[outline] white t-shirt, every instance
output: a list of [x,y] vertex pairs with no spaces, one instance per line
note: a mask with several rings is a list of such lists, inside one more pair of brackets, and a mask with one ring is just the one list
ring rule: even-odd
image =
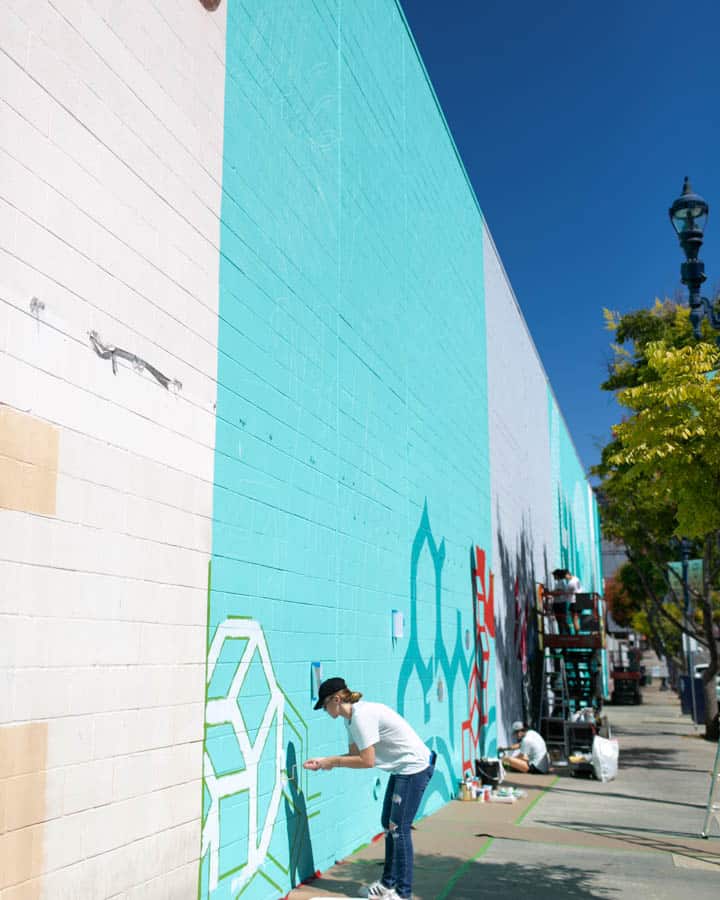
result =
[[520,743],[520,752],[528,757],[528,763],[537,767],[547,754],[547,747],[545,741],[539,733],[531,729],[527,731]]
[[576,594],[582,591],[580,580],[574,575],[566,579],[562,579],[558,582],[559,588],[567,597],[568,602],[572,605],[576,600]]
[[396,774],[416,774],[429,766],[430,750],[407,722],[396,712],[385,704],[360,700],[352,705],[352,715],[350,721],[345,720],[349,742],[356,744],[360,751],[374,745],[376,767]]

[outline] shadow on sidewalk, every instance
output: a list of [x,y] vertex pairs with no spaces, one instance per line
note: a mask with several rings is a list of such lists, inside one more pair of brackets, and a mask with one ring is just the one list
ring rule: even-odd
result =
[[[718,865],[720,873],[720,844],[717,839],[702,843],[702,849],[698,850],[688,846],[683,840],[702,841],[698,832],[683,832],[642,827],[617,825],[607,826],[593,824],[592,829],[594,833],[604,837],[620,839],[627,844],[669,853]],[[588,823],[576,822],[567,822],[563,823],[539,821],[538,824],[580,832],[588,833]]]
[[681,767],[676,765],[680,754],[677,750],[669,748],[653,749],[646,747],[620,747],[619,764],[620,769],[638,767],[658,769],[678,769],[683,771],[687,770],[687,765]]
[[590,900],[594,898],[612,898],[617,892],[608,888],[600,891],[595,883],[596,875],[582,868],[569,865],[552,865],[546,869],[536,864],[525,864],[509,861],[495,862],[483,859],[471,860],[457,866],[459,861],[432,854],[424,856],[422,860],[433,867],[434,871],[442,870],[448,861],[456,863],[456,870],[443,881],[426,888],[420,871],[416,874],[414,895],[419,900],[477,900],[481,897],[496,898],[528,897],[534,900],[555,900],[559,897],[570,900]]
[[[575,866],[554,864],[546,869],[535,864],[527,865],[517,862],[491,862],[482,858],[466,860],[439,854],[415,853],[414,900],[477,900],[481,897],[494,898],[528,897],[534,900],[589,900],[614,897],[617,893],[614,889],[597,887],[597,874]],[[318,896],[361,897],[369,881],[379,877],[381,867],[376,862],[358,861],[347,866],[348,878],[333,878],[324,876],[313,884]]]
[[[681,806],[701,810],[705,810],[706,804],[701,802],[694,803],[686,802],[669,798],[658,798],[645,795],[633,795],[615,791],[606,784],[605,789],[601,794],[606,798],[611,797],[631,801],[637,801],[675,806]],[[584,790],[574,787],[566,787],[566,783],[563,783],[562,790],[563,793],[583,794],[597,799],[599,791]],[[591,782],[598,785],[600,782]]]

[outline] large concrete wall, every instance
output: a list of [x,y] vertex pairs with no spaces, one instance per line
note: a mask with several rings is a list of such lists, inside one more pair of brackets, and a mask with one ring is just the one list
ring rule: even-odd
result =
[[[0,508],[0,898],[189,897],[196,893],[203,722],[207,571],[211,542],[217,353],[217,299],[223,124],[225,20],[192,3],[143,3],[91,0],[0,1]],[[92,349],[88,334],[94,330],[102,341],[138,356],[183,387],[164,388],[150,372],[116,356],[117,372]]]
[[[1,0],[0,153],[0,497],[2,657],[0,703],[0,900],[22,897],[280,897],[299,879],[347,854],[378,831],[384,776],[376,772],[306,773],[304,757],[344,751],[342,726],[312,708],[317,676],[343,675],[354,689],[399,708],[440,759],[421,812],[430,813],[451,797],[464,768],[505,739],[509,721],[526,711],[533,687],[531,603],[548,569],[567,562],[590,588],[599,584],[594,500],[405,22],[396,2],[226,0],[212,13],[196,0],[151,0],[146,4],[101,0]],[[404,634],[392,635],[392,611],[404,614]]]

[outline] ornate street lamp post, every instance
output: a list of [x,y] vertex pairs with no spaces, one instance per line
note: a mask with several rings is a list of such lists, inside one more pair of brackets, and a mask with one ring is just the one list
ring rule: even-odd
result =
[[707,220],[709,209],[707,202],[693,191],[688,177],[685,176],[682,194],[673,203],[669,210],[670,219],[686,257],[686,261],[681,266],[681,281],[688,287],[689,295],[690,317],[696,338],[701,338],[701,322],[706,316],[713,329],[720,331],[720,314],[709,300],[701,295],[701,287],[705,280],[704,263],[698,259],[699,251],[702,245],[705,225]]

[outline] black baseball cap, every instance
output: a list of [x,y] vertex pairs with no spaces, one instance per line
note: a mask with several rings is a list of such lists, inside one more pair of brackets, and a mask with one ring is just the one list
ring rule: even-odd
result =
[[315,710],[322,708],[326,699],[339,691],[348,689],[344,679],[339,677],[333,677],[322,682],[319,688],[318,696],[318,700],[314,707]]

